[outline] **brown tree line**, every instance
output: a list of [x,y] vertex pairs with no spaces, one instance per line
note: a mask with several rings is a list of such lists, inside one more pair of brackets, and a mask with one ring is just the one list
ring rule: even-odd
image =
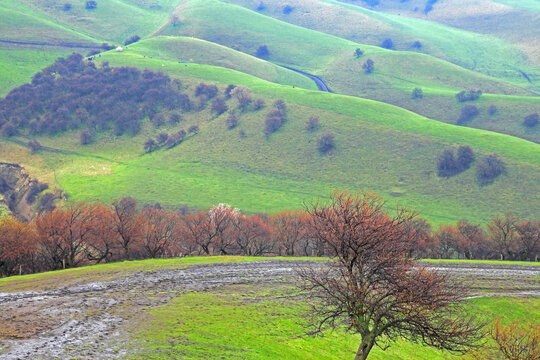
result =
[[[332,256],[332,251],[317,235],[312,224],[312,214],[302,210],[286,210],[268,216],[263,214],[246,215],[227,205],[215,206],[205,211],[199,211],[186,214],[157,207],[140,207],[133,198],[124,198],[113,202],[110,206],[100,203],[85,203],[73,204],[39,215],[28,224],[10,217],[0,219],[0,276],[6,276],[75,267],[90,264],[135,259],[174,257],[190,255],[309,256]],[[521,220],[511,213],[493,218],[485,228],[462,220],[455,225],[441,225],[433,231],[428,222],[420,218],[413,219],[406,224],[418,234],[409,252],[410,258],[442,258],[536,260],[540,251],[540,220]]]

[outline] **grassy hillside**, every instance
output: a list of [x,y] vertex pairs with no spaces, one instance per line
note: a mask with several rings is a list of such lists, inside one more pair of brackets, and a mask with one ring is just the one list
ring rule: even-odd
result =
[[540,31],[536,25],[540,19],[540,4],[533,0],[517,1],[481,0],[439,1],[432,7],[431,11],[425,12],[426,0],[410,0],[406,2],[382,1],[373,9],[389,12],[403,16],[419,18],[437,22],[476,33],[493,35],[511,42],[520,48],[535,65],[540,65],[540,44],[536,40],[540,35]]
[[[443,124],[389,105],[362,99],[312,91],[273,84],[233,70],[197,64],[182,64],[146,58],[129,52],[109,53],[100,57],[114,65],[129,65],[164,70],[171,75],[180,77],[190,93],[201,80],[248,85],[255,91],[255,96],[265,98],[268,105],[263,110],[241,114],[238,129],[227,130],[225,124],[226,113],[216,119],[208,109],[183,115],[185,120],[175,127],[154,129],[148,123],[141,134],[134,138],[115,138],[105,134],[93,145],[79,147],[77,133],[54,138],[38,138],[42,144],[66,152],[43,152],[25,158],[23,150],[16,145],[5,147],[1,158],[9,158],[8,152],[22,154],[17,158],[21,163],[42,164],[39,174],[61,186],[75,200],[98,199],[108,201],[126,195],[134,196],[145,202],[159,202],[168,206],[185,204],[196,207],[206,207],[219,202],[227,202],[249,212],[273,212],[281,209],[302,207],[304,202],[326,196],[332,188],[371,189],[391,199],[420,210],[425,217],[436,223],[456,221],[463,218],[481,222],[496,214],[511,209],[524,217],[539,217],[531,195],[540,193],[537,177],[540,172],[540,148],[535,144],[505,135]],[[509,171],[489,186],[481,187],[475,182],[473,169],[449,179],[436,177],[436,157],[445,147],[466,144],[472,146],[478,155],[496,152],[504,158]],[[143,155],[143,141],[159,132],[173,132],[194,124],[200,125],[200,132],[175,148]],[[287,99],[289,119],[282,129],[268,138],[263,133],[265,116],[272,101],[279,98]],[[317,138],[326,131],[335,134],[337,147],[329,156],[319,155],[316,146]],[[321,130],[314,134],[304,130],[305,122],[312,115],[321,116]],[[232,110],[237,106],[231,99],[228,104]]]
[[133,35],[146,36],[151,33],[166,21],[171,12],[178,4],[178,0],[157,0],[153,1],[129,0],[111,0],[98,2],[97,8],[91,10],[85,9],[85,1],[73,2],[70,10],[63,12],[63,5],[67,2],[59,0],[42,1],[38,0],[23,0],[22,2],[32,9],[30,13],[45,16],[58,23],[68,27],[103,40],[120,44]]
[[[371,46],[363,45],[275,20],[244,8],[212,0],[191,0],[182,5],[178,12],[181,22],[178,26],[167,25],[160,30],[159,34],[176,35],[192,35],[252,54],[262,45],[267,45],[270,52],[269,60],[276,63],[298,68],[321,76],[332,90],[338,93],[368,98],[397,105],[431,118],[454,124],[460,115],[461,104],[456,101],[455,94],[464,89],[480,89],[486,93],[501,94],[532,95],[522,88],[460,67],[427,55],[413,52],[393,51]],[[524,117],[534,112],[540,105],[540,98],[510,98],[499,96],[483,106],[481,117],[465,125],[511,134],[540,143],[540,136],[537,129],[530,130],[521,125]],[[369,57],[376,63],[373,74],[365,74],[362,66]],[[421,101],[411,99],[411,92],[416,87],[421,87],[426,95]],[[499,110],[498,117],[488,117],[485,108],[495,104]],[[356,58],[353,51],[359,46],[365,53],[362,57]],[[286,17],[304,13],[300,8]],[[336,5],[326,5],[334,10]]]
[[317,90],[316,84],[310,79],[292,71],[238,51],[213,43],[194,38],[182,37],[165,37],[161,36],[140,41],[128,47],[127,51],[151,58],[188,63],[195,63],[213,65],[237,70],[269,81],[287,85],[293,85],[308,89]]
[[96,44],[96,40],[93,38],[75,31],[69,26],[57,22],[40,13],[33,10],[33,8],[19,1],[7,0],[2,2],[2,8],[0,8],[0,16],[3,20],[0,24],[0,40],[42,44],[44,43],[56,45],[69,44],[92,45]]
[[5,45],[0,47],[0,96],[4,96],[12,89],[24,83],[29,82],[36,72],[54,62],[58,57],[68,55],[73,51],[57,47],[35,47],[9,46]]
[[[463,30],[429,21],[376,11],[357,6],[357,3],[349,4],[333,0],[298,0],[286,1],[276,0],[264,2],[266,8],[262,13],[282,20],[358,42],[373,45],[380,45],[385,38],[392,38],[397,50],[410,50],[413,43],[419,40],[422,44],[422,52],[447,60],[462,67],[538,90],[538,80],[540,69],[529,61],[525,53],[511,42],[492,36]],[[252,9],[256,9],[259,2],[254,0],[236,0],[232,1]],[[283,7],[285,3],[295,9],[289,14],[283,14]],[[528,74],[533,84],[529,83],[520,72],[520,70]]]

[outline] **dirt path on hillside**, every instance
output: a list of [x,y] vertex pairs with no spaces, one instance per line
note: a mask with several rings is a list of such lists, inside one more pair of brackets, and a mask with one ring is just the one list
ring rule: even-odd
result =
[[[129,337],[127,323],[144,314],[147,309],[166,303],[174,297],[187,292],[214,290],[222,286],[242,284],[263,285],[276,282],[291,281],[297,267],[306,263],[302,261],[268,261],[216,264],[191,266],[186,269],[166,269],[149,272],[140,271],[122,273],[111,279],[55,288],[39,292],[24,292],[2,293],[0,288],[0,347],[5,349],[0,354],[0,359],[63,359],[67,358],[88,359],[107,359],[120,358],[131,352],[125,340]],[[448,272],[469,282],[475,291],[487,292],[491,295],[533,296],[540,297],[540,267],[528,266],[492,266],[488,265],[468,266],[449,265],[433,266],[438,271]]]

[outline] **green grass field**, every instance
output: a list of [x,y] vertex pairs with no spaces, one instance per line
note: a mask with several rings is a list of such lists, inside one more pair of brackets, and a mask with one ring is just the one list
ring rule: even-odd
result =
[[[360,340],[358,336],[338,330],[315,336],[305,335],[312,329],[307,326],[306,316],[307,306],[301,292],[288,281],[268,283],[264,282],[233,285],[224,285],[204,291],[192,291],[174,296],[165,303],[154,304],[129,317],[124,344],[131,351],[127,358],[138,359],[203,359],[219,357],[229,359],[343,359],[353,358]],[[194,257],[120,262],[45,273],[0,279],[0,292],[48,291],[61,287],[76,286],[83,283],[121,279],[141,271],[149,272],[187,268],[194,265],[282,259],[297,260],[309,258],[258,258],[230,256]],[[540,298],[481,297],[470,300],[471,309],[479,318],[488,322],[499,317],[505,322],[518,321],[523,325],[537,323],[540,319]],[[425,360],[456,359],[461,357],[398,339],[386,352],[375,347],[369,359],[388,360],[421,359]],[[144,295],[151,301],[160,295],[147,288]],[[493,262],[493,264],[516,265],[520,262]],[[478,262],[461,261],[473,265]]]
[[[246,212],[274,212],[284,208],[299,208],[317,198],[325,198],[333,188],[348,188],[352,190],[372,190],[385,196],[392,204],[396,202],[415,208],[424,216],[435,223],[447,223],[466,218],[472,221],[485,222],[491,217],[510,208],[523,217],[537,217],[538,213],[530,194],[539,194],[537,178],[540,150],[536,144],[501,134],[443,124],[383,103],[274,84],[236,71],[207,65],[187,64],[150,59],[128,52],[110,53],[99,58],[114,65],[133,65],[155,69],[165,69],[169,74],[180,77],[190,93],[201,80],[248,85],[255,91],[254,96],[267,99],[267,104],[278,98],[287,99],[289,119],[282,129],[267,139],[263,133],[263,124],[267,109],[241,115],[239,128],[227,131],[224,121],[227,115],[216,118],[207,110],[185,114],[184,121],[175,127],[156,130],[147,124],[140,135],[132,138],[104,135],[93,145],[80,147],[76,133],[54,138],[40,137],[39,141],[44,145],[63,150],[59,153],[42,152],[31,156],[20,154],[20,162],[42,170],[35,174],[63,188],[73,200],[98,200],[107,201],[124,196],[133,196],[145,203],[157,201],[167,206],[185,205],[202,208],[224,201]],[[481,187],[476,184],[473,169],[447,180],[436,177],[436,157],[445,147],[468,143],[479,153],[498,152],[508,164],[508,172],[489,186]],[[174,149],[143,154],[142,143],[158,131],[171,132],[197,123],[202,130]],[[316,138],[324,132],[332,132],[336,137],[337,149],[329,155],[323,156],[316,151]],[[321,116],[321,130],[314,134],[304,131],[304,122],[312,115]],[[18,144],[5,148],[2,156],[17,152]],[[233,99],[228,102],[231,109],[236,106]],[[521,191],[507,191],[511,186]]]

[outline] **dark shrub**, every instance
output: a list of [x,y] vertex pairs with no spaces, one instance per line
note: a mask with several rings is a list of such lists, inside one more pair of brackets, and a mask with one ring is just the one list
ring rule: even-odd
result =
[[488,109],[488,114],[491,116],[495,114],[496,114],[497,110],[497,107],[494,105],[490,105]]
[[172,135],[168,136],[167,141],[166,139],[165,146],[169,149],[181,143],[184,139],[186,135],[186,133],[184,130],[180,130],[180,131]]
[[356,48],[355,53],[354,51],[354,55],[358,58],[361,57],[364,53],[360,48]]
[[363,64],[362,68],[363,68],[365,73],[368,74],[372,73],[374,70],[374,63],[372,59],[367,59],[365,63]]
[[411,48],[415,49],[419,49],[422,48],[422,45],[420,41],[415,41],[411,46]]
[[198,97],[205,95],[206,99],[210,99],[216,96],[218,92],[218,89],[216,85],[208,85],[204,83],[201,83],[196,87],[195,94]]
[[394,47],[394,46],[393,42],[391,38],[387,38],[381,43],[381,47],[387,49],[393,49]]
[[10,123],[5,123],[7,124],[4,124],[1,130],[1,135],[5,137],[11,137],[17,135],[17,129],[14,125]]
[[423,90],[420,88],[414,88],[412,92],[412,98],[414,99],[418,99],[423,98]]
[[258,99],[254,102],[253,106],[253,110],[256,111],[261,110],[265,105],[265,101],[262,99]]
[[91,1],[86,1],[85,6],[85,7],[87,10],[91,10],[97,8],[97,2],[93,0],[89,0]]
[[461,125],[467,122],[472,120],[474,118],[479,114],[479,112],[478,108],[474,105],[465,105],[461,110],[460,116],[459,117],[456,123],[457,125]]
[[150,120],[154,127],[160,127],[164,125],[165,123],[165,116],[162,114],[160,113],[153,116],[152,116]]
[[167,133],[160,133],[156,138],[156,140],[159,145],[163,145],[168,139],[169,137]]
[[40,199],[39,203],[40,207],[43,212],[49,212],[55,209],[55,205],[54,202],[57,198],[58,197],[54,194],[49,192],[50,193],[45,193]]
[[306,122],[306,124],[305,129],[311,132],[316,131],[319,127],[319,117],[317,116],[311,116]]
[[256,11],[259,11],[260,12],[265,10],[266,8],[265,4],[261,1],[258,6],[257,5]]
[[282,112],[285,112],[287,109],[286,103],[281,99],[277,100],[273,103],[273,106]]
[[278,130],[286,120],[286,113],[278,108],[268,113],[265,122],[265,134],[268,136]]
[[369,6],[374,7],[378,5],[379,5],[380,1],[378,0],[362,0]]
[[84,129],[80,131],[79,136],[79,140],[81,145],[87,145],[93,142],[94,138],[94,134],[89,130],[88,129]]
[[441,177],[449,177],[454,175],[458,173],[460,168],[458,163],[455,158],[454,151],[449,149],[445,149],[439,156],[437,160],[438,176]]
[[462,91],[457,94],[456,93],[456,97],[459,102],[474,101],[478,99],[481,96],[482,92],[481,90],[471,90],[469,91]]
[[538,114],[539,113],[534,113],[525,117],[523,123],[524,126],[529,127],[531,128],[535,126],[540,122],[540,118]]
[[199,132],[199,127],[198,125],[194,125],[190,127],[189,126],[188,133],[190,134],[195,133],[195,134]]
[[238,124],[238,118],[236,114],[235,113],[231,113],[226,120],[226,125],[228,129],[234,129]]
[[232,94],[231,95],[232,90],[237,86],[233,85],[228,85],[224,92],[226,99],[227,99],[231,98]]
[[37,195],[47,189],[48,189],[48,185],[36,182],[37,183],[33,183],[28,193],[27,194],[27,202],[31,204],[35,202]]
[[140,40],[140,37],[137,35],[135,35],[131,37],[124,42],[124,46],[125,44],[126,46],[136,42]]
[[330,133],[328,133],[323,135],[319,138],[317,143],[319,152],[322,154],[325,154],[335,148],[334,135]]
[[40,150],[42,147],[41,145],[37,140],[33,139],[34,140],[30,140],[27,144],[27,147],[30,149],[31,153],[34,153]]
[[146,140],[144,144],[144,148],[145,152],[149,153],[157,149],[157,145],[154,139],[150,138]]
[[180,115],[176,113],[172,113],[169,118],[169,123],[173,125],[178,124],[182,119]]
[[223,97],[217,97],[212,101],[211,110],[218,116],[222,114],[228,110],[228,106],[226,105],[225,100]]
[[66,12],[71,10],[72,9],[72,5],[69,3],[65,3],[62,8],[62,10]]
[[461,146],[458,148],[457,155],[457,162],[459,167],[461,171],[464,171],[470,168],[470,166],[474,160],[475,158],[474,152],[470,146],[464,145],[466,146]]
[[291,13],[294,9],[293,7],[289,5],[285,5],[282,10],[283,14],[287,15]]
[[263,59],[267,59],[269,56],[270,54],[267,45],[263,45],[259,47],[256,52],[256,57]]
[[506,168],[505,164],[501,158],[496,154],[488,154],[478,162],[476,170],[477,179],[482,186],[488,185],[492,183],[496,177],[504,173]]

